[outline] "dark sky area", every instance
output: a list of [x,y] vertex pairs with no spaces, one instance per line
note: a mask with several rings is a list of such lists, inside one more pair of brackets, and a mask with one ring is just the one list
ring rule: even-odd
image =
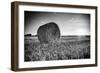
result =
[[24,34],[28,34],[32,33],[30,34],[35,35],[37,34],[37,31],[39,27],[40,26],[50,22],[54,22],[57,23],[60,29],[61,33],[61,35],[90,35],[90,14],[80,14],[76,13],[78,14],[74,13],[65,13],[51,12],[39,12],[25,11],[24,14],[24,22],[25,20],[24,25]]

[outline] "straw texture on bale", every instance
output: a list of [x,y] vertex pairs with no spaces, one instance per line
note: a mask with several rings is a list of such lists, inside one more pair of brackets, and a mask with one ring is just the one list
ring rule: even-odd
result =
[[60,32],[59,28],[57,24],[53,22],[52,22],[45,24],[39,27],[37,33],[38,38],[41,44],[42,43],[46,43],[57,42],[60,38]]

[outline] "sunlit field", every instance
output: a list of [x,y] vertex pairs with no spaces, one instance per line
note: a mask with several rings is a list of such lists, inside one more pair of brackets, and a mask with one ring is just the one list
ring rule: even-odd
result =
[[86,59],[90,58],[90,36],[62,36],[59,41],[55,43],[43,44],[40,43],[37,37],[27,36],[25,36],[24,41],[25,42],[24,45],[25,49],[24,50],[24,61],[28,62],[29,61],[43,61],[58,60],[64,60],[79,59]]

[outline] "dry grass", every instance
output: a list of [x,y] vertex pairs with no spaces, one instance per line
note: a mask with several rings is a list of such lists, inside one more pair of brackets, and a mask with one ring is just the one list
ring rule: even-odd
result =
[[61,38],[61,40],[59,42],[46,44],[40,44],[37,38],[35,37],[36,38],[32,37],[31,38],[29,37],[25,38],[25,56],[24,54],[25,58],[25,61],[41,61],[56,60],[61,60],[76,59],[85,59],[90,58],[90,41],[89,37],[84,37],[82,36],[81,38],[77,37],[79,38],[75,37],[65,37]]

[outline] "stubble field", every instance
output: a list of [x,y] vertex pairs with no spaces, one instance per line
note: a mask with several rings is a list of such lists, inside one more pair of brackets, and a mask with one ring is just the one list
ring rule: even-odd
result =
[[25,46],[24,53],[24,61],[28,62],[31,61],[42,61],[57,60],[64,60],[79,59],[86,59],[90,58],[90,36],[63,36],[61,37],[59,42],[46,44],[41,44],[38,39],[37,37],[27,36],[25,36],[24,41],[24,48]]

